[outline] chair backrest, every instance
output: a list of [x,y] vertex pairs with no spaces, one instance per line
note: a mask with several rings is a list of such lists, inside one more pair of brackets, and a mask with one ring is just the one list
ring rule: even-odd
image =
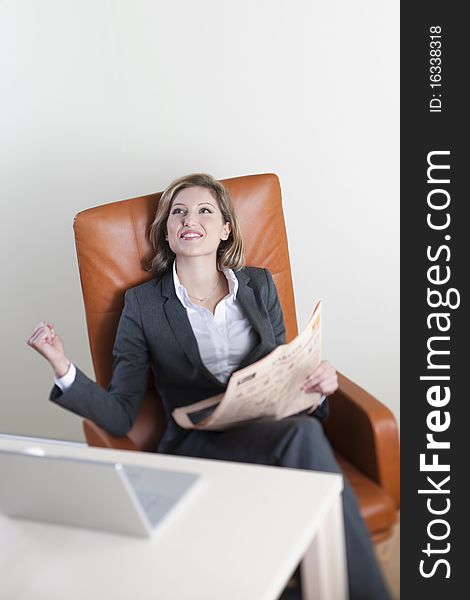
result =
[[[112,369],[112,350],[117,326],[123,306],[124,291],[149,279],[152,275],[143,268],[145,261],[152,255],[148,234],[161,193],[154,193],[146,196],[110,203],[77,213],[74,223],[75,238],[91,353],[97,383],[106,387],[110,381]],[[279,294],[285,320],[288,342],[298,333],[287,239],[278,177],[273,174],[260,174],[221,180],[231,195],[244,239],[247,265],[267,267],[272,274]],[[150,384],[149,395],[155,397],[154,386]]]

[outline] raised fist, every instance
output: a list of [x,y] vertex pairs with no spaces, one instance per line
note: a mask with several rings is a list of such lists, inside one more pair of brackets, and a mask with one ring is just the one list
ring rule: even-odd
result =
[[35,326],[31,335],[27,340],[27,344],[33,348],[45,358],[46,358],[53,368],[56,377],[61,377],[66,373],[70,365],[70,362],[65,355],[63,343],[59,336],[55,333],[53,324],[41,322]]

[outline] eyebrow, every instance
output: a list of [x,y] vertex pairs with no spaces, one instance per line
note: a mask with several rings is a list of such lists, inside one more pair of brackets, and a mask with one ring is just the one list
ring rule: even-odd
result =
[[[212,203],[206,202],[201,202],[203,203],[198,203],[198,206],[205,205],[209,205],[215,208],[215,207]],[[173,207],[177,205],[183,206],[187,206],[183,203],[175,203],[171,206]]]

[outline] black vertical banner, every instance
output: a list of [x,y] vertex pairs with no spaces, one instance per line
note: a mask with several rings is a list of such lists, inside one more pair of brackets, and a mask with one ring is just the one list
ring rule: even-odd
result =
[[470,453],[469,389],[464,388],[465,373],[470,371],[470,348],[467,342],[469,330],[467,317],[470,244],[469,194],[463,183],[470,169],[468,151],[464,141],[470,137],[468,112],[467,81],[470,37],[468,21],[463,14],[464,2],[402,2],[401,10],[401,401],[402,495],[401,524],[401,599],[450,599],[468,597],[467,541],[470,517],[469,485]]

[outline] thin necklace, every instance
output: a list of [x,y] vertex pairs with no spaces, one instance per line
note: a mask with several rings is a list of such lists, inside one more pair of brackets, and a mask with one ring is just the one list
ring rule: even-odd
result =
[[206,297],[202,298],[198,298],[192,295],[187,292],[189,297],[197,300],[201,302],[203,302],[208,299],[214,294],[220,283],[220,276],[216,285],[213,289]]

